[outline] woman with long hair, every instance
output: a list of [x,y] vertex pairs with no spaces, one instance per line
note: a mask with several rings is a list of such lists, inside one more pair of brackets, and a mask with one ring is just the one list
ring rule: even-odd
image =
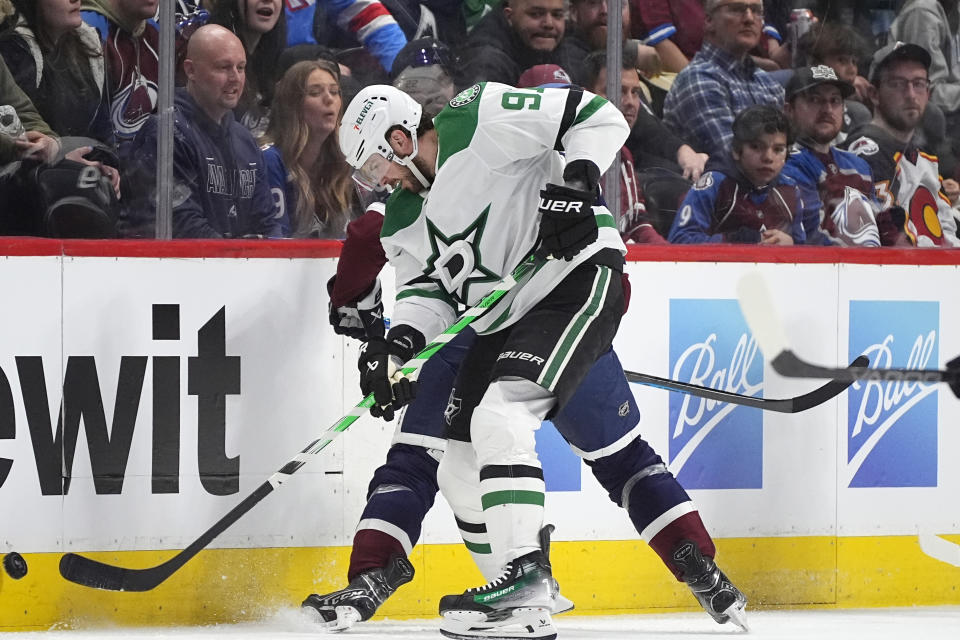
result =
[[209,10],[211,23],[221,25],[236,34],[243,44],[247,54],[246,84],[243,96],[236,110],[237,118],[256,135],[262,134],[266,124],[273,96],[279,58],[286,45],[286,20],[282,0],[206,0],[203,5]]
[[114,137],[105,85],[104,60],[97,31],[82,21],[80,12],[81,0],[0,0],[0,53],[21,89],[28,95],[45,121],[61,136],[85,136],[113,146]]
[[299,62],[293,65],[276,85],[272,114],[265,138],[264,156],[278,217],[285,236],[295,237],[344,238],[346,225],[358,211],[351,176],[352,172],[339,147],[336,133],[343,107],[340,91],[340,74],[338,64],[325,60]]

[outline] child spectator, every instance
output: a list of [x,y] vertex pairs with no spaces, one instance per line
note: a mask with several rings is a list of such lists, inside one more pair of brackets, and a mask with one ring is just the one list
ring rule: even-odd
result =
[[801,203],[798,189],[793,181],[780,175],[792,140],[789,123],[780,110],[766,105],[758,105],[745,110],[734,119],[731,155],[716,166],[711,159],[704,174],[686,196],[669,232],[668,241],[676,243],[724,242],[772,245],[787,245],[804,243],[805,237],[800,215]]
[[278,218],[283,236],[323,238],[344,238],[347,224],[354,214],[352,171],[340,150],[334,133],[339,123],[342,110],[339,67],[333,62],[318,60],[300,62],[293,65],[277,84],[274,107],[265,138],[268,144],[262,149],[268,177],[274,198],[274,217]]

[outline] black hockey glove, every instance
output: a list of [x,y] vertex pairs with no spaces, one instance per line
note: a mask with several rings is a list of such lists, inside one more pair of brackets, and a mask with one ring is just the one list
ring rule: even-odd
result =
[[[384,309],[381,299],[381,287],[378,279],[373,286],[364,296],[350,304],[339,307],[335,307],[328,301],[329,321],[336,333],[360,340],[366,340],[373,337],[383,337],[386,331],[383,316]],[[333,291],[336,275],[327,282],[328,295]]]
[[425,347],[425,338],[420,332],[406,325],[392,327],[386,339],[374,336],[361,347],[359,363],[361,391],[365,396],[373,392],[375,403],[370,409],[370,414],[375,417],[381,417],[388,421],[392,420],[396,411],[416,398],[417,382],[399,373],[401,366]]
[[579,252],[598,239],[598,228],[592,206],[595,192],[548,183],[545,189],[540,192],[539,209],[541,216],[539,231],[540,243],[537,253],[540,257],[544,258],[550,255],[570,261]]
[[960,399],[960,356],[948,362],[946,366],[946,370],[953,373],[956,377],[948,383],[950,388],[955,395]]

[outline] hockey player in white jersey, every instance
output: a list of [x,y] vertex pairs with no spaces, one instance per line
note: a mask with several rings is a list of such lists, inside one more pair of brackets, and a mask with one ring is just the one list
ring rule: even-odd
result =
[[382,244],[396,271],[398,292],[391,330],[382,353],[368,353],[370,386],[390,387],[391,345],[401,342],[422,345],[455,320],[458,304],[474,305],[534,250],[543,259],[531,275],[474,325],[479,335],[460,368],[445,414],[449,441],[437,475],[442,491],[456,512],[485,523],[493,555],[503,562],[503,573],[488,584],[440,600],[441,632],[451,637],[556,637],[550,614],[558,594],[538,536],[543,523],[544,480],[534,446],[534,430],[566,403],[596,359],[611,345],[623,308],[621,273],[625,251],[612,216],[604,207],[594,207],[598,181],[629,133],[622,115],[604,99],[576,88],[520,90],[488,82],[462,91],[433,121],[422,119],[419,104],[392,86],[364,88],[345,111],[339,142],[358,179],[373,187],[395,184],[414,192],[429,189],[421,210],[393,206],[381,233]]

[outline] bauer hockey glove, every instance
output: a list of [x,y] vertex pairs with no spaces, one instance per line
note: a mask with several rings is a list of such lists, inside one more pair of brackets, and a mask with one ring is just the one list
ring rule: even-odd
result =
[[598,228],[592,206],[594,199],[594,192],[553,184],[547,184],[545,189],[541,190],[538,209],[541,215],[539,231],[540,245],[537,253],[541,257],[552,256],[570,261],[579,252],[597,240],[598,236]]
[[[386,332],[384,320],[384,309],[381,298],[381,286],[378,278],[371,289],[362,297],[351,303],[338,307],[334,307],[332,302],[328,302],[329,321],[336,333],[360,340],[366,340],[373,337],[383,337]],[[328,294],[333,292],[336,275],[327,282]]]
[[370,414],[375,417],[381,417],[388,421],[392,420],[396,411],[416,398],[417,382],[398,373],[402,365],[423,349],[426,344],[424,336],[417,330],[405,325],[399,325],[392,328],[386,338],[374,337],[367,341],[361,348],[358,364],[360,375],[361,392],[365,395],[374,394],[375,403],[370,409]]

